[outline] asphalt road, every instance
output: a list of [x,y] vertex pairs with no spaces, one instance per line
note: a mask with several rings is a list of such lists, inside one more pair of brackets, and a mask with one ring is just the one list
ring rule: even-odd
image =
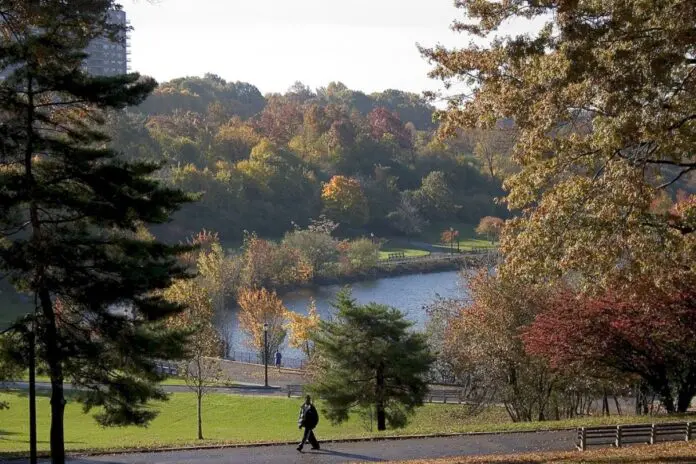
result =
[[[271,464],[286,463],[311,464],[373,462],[472,455],[504,454],[521,452],[571,450],[575,447],[573,443],[574,432],[560,431],[552,432],[476,435],[457,437],[355,442],[349,443],[325,443],[320,451],[312,451],[307,447],[304,453],[297,452],[294,445],[235,448],[208,450],[119,455],[78,458],[68,461],[73,464],[216,464]],[[23,461],[8,461],[14,464]],[[322,438],[319,429],[318,438]]]

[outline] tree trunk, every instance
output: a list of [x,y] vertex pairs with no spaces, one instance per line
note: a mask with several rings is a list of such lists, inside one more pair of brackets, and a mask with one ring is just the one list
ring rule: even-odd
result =
[[668,414],[672,414],[676,412],[674,400],[672,393],[670,389],[668,384],[661,389],[660,394],[660,399],[664,408]]
[[384,408],[384,404],[382,401],[378,401],[376,405],[377,423],[377,431],[386,431],[386,413]]
[[608,398],[608,394],[606,388],[603,389],[602,411],[602,413],[603,417],[604,415],[608,416],[610,415]]
[[64,411],[65,405],[63,381],[63,372],[55,318],[49,292],[43,288],[39,293],[39,298],[46,323],[44,341],[46,348],[46,360],[48,365],[51,382],[51,423],[50,436],[51,458],[53,464],[65,464],[64,433]]
[[691,386],[682,386],[678,392],[677,403],[677,413],[685,413],[688,409],[694,396],[694,388]]
[[198,439],[203,441],[202,422],[202,399],[203,393],[201,388],[199,387],[197,394],[197,409],[198,431]]
[[376,379],[376,394],[377,400],[375,406],[377,418],[377,431],[386,431],[386,415],[384,403],[384,375],[383,368],[381,365],[378,369]]

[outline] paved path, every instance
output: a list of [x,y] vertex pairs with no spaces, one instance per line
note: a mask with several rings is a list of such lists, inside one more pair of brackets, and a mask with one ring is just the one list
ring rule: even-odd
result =
[[[249,384],[237,387],[211,387],[209,391],[213,393],[217,393],[239,395],[253,395],[276,396],[287,396],[287,389],[282,389],[277,386],[272,386],[268,388],[261,386]],[[11,389],[28,390],[29,386],[27,382],[5,382],[0,385],[0,392],[4,389]],[[167,385],[165,384],[160,387],[167,393],[191,392],[192,391],[188,386],[182,385]],[[48,382],[37,382],[35,387],[39,390],[50,390],[51,386]],[[68,383],[63,385],[66,391],[78,390],[80,389]]]
[[[555,432],[523,433],[492,435],[474,435],[459,437],[374,441],[369,441],[346,443],[325,443],[320,451],[307,451],[301,454],[296,451],[294,445],[251,447],[195,451],[119,455],[81,458],[70,460],[71,464],[214,464],[222,463],[229,464],[306,464],[380,462],[398,460],[432,458],[471,455],[504,454],[521,452],[572,450],[574,432]],[[7,461],[15,463],[19,461]]]

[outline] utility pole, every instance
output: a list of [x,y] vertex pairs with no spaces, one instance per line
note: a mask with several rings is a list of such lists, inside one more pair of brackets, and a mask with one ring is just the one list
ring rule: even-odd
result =
[[263,330],[264,328],[264,377],[265,381],[264,383],[265,387],[268,387],[268,330],[268,324],[264,322]]
[[36,381],[35,377],[36,365],[36,328],[37,326],[35,314],[31,322],[31,328],[29,334],[29,411],[30,453],[30,464],[37,464],[37,448],[36,403]]

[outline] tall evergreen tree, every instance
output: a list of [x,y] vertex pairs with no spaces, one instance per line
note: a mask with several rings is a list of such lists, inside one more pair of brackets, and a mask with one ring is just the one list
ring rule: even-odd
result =
[[120,7],[111,0],[0,0],[0,70],[7,76],[0,84],[0,267],[18,289],[34,296],[38,356],[47,366],[51,381],[51,455],[54,463],[65,462],[63,423],[65,401],[63,383],[68,379],[84,390],[81,399],[87,408],[101,406],[97,419],[103,425],[146,424],[156,414],[145,406],[148,400],[166,398],[155,382],[160,379],[153,360],[182,358],[185,333],[165,329],[161,321],[181,308],[165,300],[160,293],[175,279],[188,277],[175,258],[185,248],[165,245],[138,233],[141,226],[166,222],[172,212],[191,198],[183,192],[162,188],[151,176],[159,166],[140,162],[128,162],[108,147],[109,139],[100,129],[105,110],[118,110],[141,102],[156,86],[154,80],[134,74],[115,77],[92,77],[81,70],[85,46],[96,37],[107,35],[114,40],[124,37],[124,27],[108,23],[107,10]]
[[426,376],[434,359],[430,352],[424,336],[409,330],[413,324],[405,319],[403,314],[395,308],[377,304],[359,305],[345,291],[338,294],[335,306],[339,311],[332,322],[320,321],[320,329],[314,338],[318,365],[317,377],[312,387],[314,394],[324,399],[327,406],[327,415],[333,423],[340,423],[348,419],[351,409],[356,407],[364,409],[374,408],[377,419],[378,431],[386,430],[387,421],[391,427],[398,428],[406,425],[408,417],[417,407],[422,405],[427,389]]

